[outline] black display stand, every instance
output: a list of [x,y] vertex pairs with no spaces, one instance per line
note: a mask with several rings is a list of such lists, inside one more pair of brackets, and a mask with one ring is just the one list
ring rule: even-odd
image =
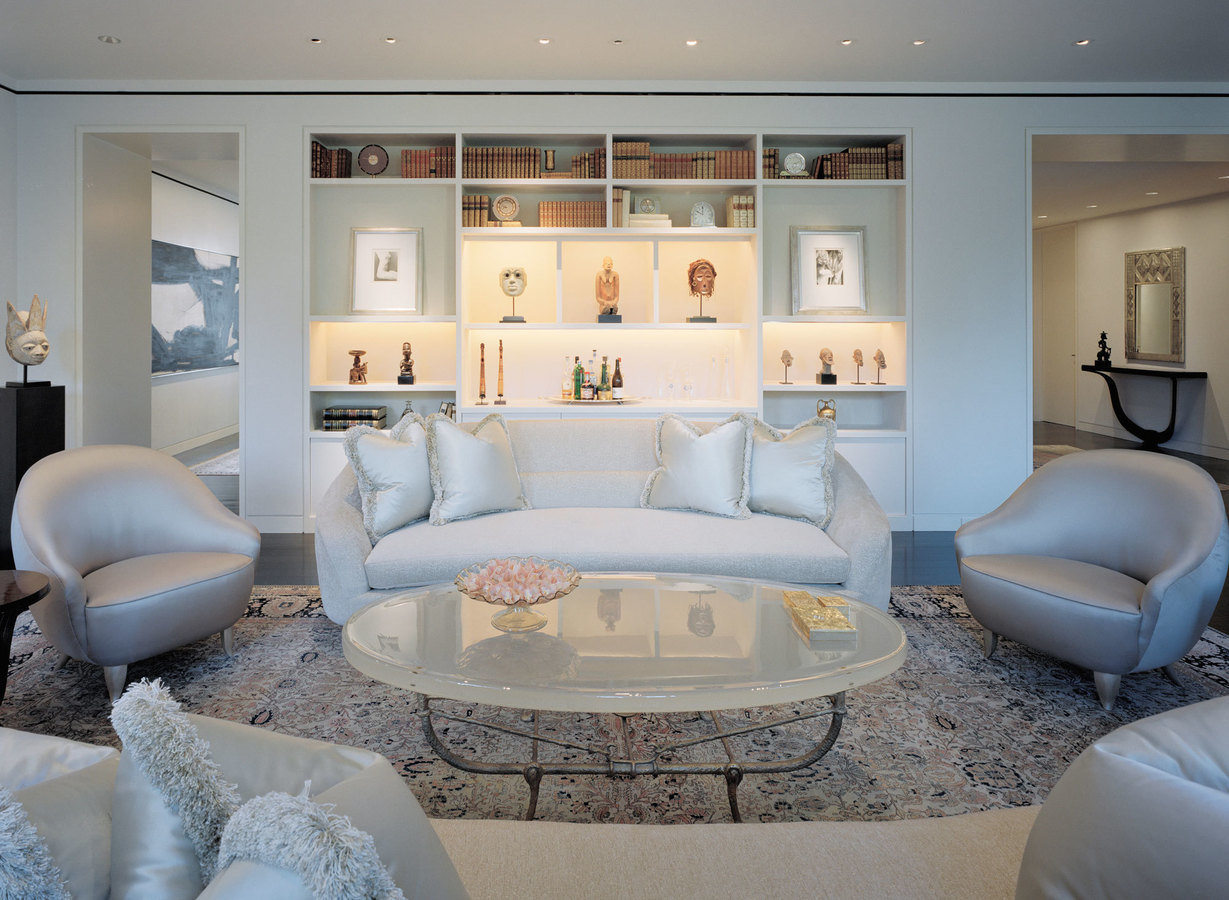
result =
[[65,387],[60,386],[10,383],[0,391],[0,526],[0,569],[13,569],[10,525],[17,486],[27,470],[40,459],[65,448]]

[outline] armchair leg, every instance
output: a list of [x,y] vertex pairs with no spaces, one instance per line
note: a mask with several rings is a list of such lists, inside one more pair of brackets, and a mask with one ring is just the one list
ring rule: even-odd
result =
[[126,685],[127,666],[123,665],[116,666],[103,666],[104,678],[113,705],[122,694]]
[[234,642],[233,625],[223,630],[221,634],[224,652],[228,657],[234,655]]
[[988,659],[993,655],[997,647],[998,635],[988,629],[983,628],[982,639],[984,657]]
[[1172,663],[1162,667],[1162,671],[1171,682],[1176,685],[1181,686],[1182,683],[1177,676],[1176,665]]
[[56,669],[61,669],[67,664],[70,659],[69,655],[65,653],[59,653],[54,667]]
[[1099,672],[1094,672],[1094,681],[1100,703],[1107,711],[1112,709],[1120,687],[1121,675],[1115,675]]

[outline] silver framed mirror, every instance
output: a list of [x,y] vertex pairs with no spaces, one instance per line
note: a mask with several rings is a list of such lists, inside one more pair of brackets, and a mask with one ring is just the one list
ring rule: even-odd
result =
[[1129,359],[1175,362],[1184,362],[1185,262],[1185,247],[1125,252],[1125,356]]

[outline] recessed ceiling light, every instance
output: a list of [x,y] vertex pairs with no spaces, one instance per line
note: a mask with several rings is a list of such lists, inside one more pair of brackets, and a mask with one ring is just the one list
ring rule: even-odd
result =
[[925,44],[927,40],[921,39],[912,41],[914,46],[921,46]]
[[313,44],[321,44],[324,42],[322,38],[314,37],[309,38],[309,42]]
[[384,41],[388,44],[395,44],[397,41],[397,37],[385,37]]
[[1221,175],[1223,176],[1218,176],[1218,180],[1229,180],[1229,175]]
[[1098,204],[1090,204],[1085,207],[1085,208],[1090,209],[1094,209],[1098,208]]
[[839,42],[844,46],[849,46],[854,43],[854,39],[843,39]]
[[97,36],[98,41],[108,44],[116,45],[122,43],[120,38],[110,35],[104,35],[106,34]]
[[1035,217],[1038,219],[1048,219],[1048,215],[1039,215]]
[[1147,196],[1158,196],[1160,192],[1156,191],[1148,191],[1144,193]]
[[1090,39],[1080,39],[1072,42],[1073,45],[1082,47],[1090,45],[1093,41]]
[[616,46],[620,46],[624,44],[624,39],[614,39],[610,42]]
[[689,39],[685,41],[686,45],[690,47],[694,47],[698,45],[699,41],[695,39]]
[[539,38],[537,42],[541,45],[547,45],[551,43],[551,38]]

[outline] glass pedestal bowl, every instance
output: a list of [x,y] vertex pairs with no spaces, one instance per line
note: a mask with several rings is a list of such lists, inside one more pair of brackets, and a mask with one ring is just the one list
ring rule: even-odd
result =
[[505,607],[492,617],[491,623],[496,628],[507,633],[522,633],[536,631],[547,623],[546,617],[530,607],[564,597],[580,583],[580,574],[572,565],[531,556],[494,559],[467,567],[456,576],[455,585],[462,594],[484,602]]

